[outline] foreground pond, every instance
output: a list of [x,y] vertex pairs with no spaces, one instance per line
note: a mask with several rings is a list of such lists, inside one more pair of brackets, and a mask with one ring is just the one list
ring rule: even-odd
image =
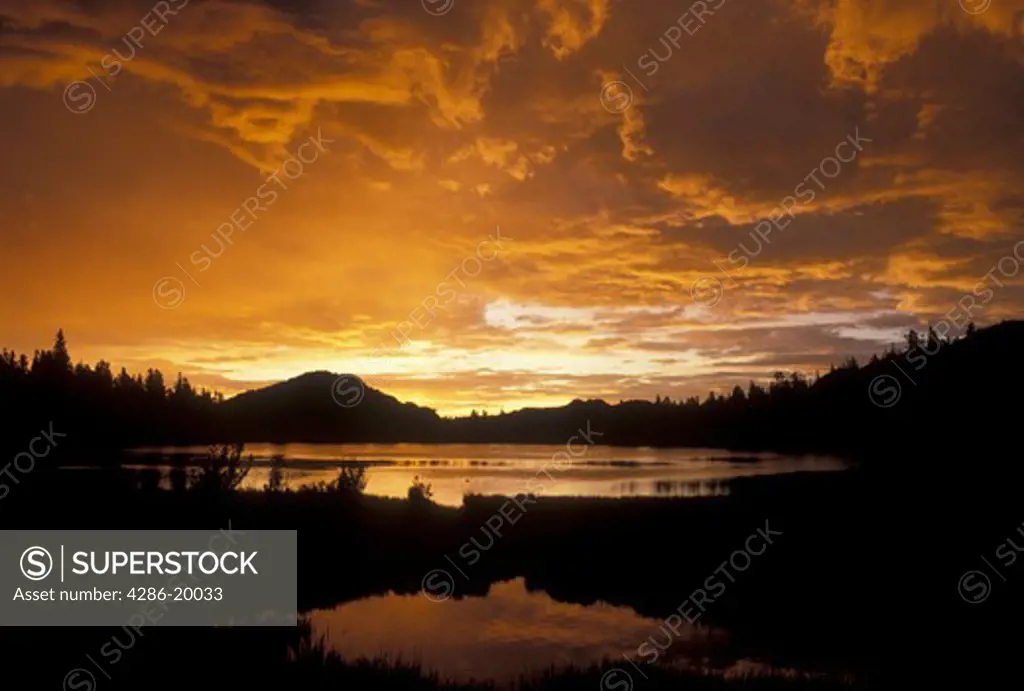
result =
[[[326,645],[348,660],[383,657],[390,660],[421,664],[425,669],[454,680],[493,680],[504,684],[554,667],[585,666],[605,659],[621,662],[621,669],[639,683],[645,661],[636,649],[651,637],[668,647],[660,655],[659,662],[689,668],[713,669],[727,675],[767,670],[753,661],[728,658],[729,635],[724,630],[683,623],[670,638],[660,629],[664,621],[639,616],[630,608],[613,606],[600,602],[587,606],[558,602],[542,591],[528,591],[523,578],[492,584],[487,596],[433,601],[422,594],[373,596],[340,605],[330,610],[316,610],[310,615],[314,638],[324,637]],[[773,670],[791,675],[794,670]],[[623,656],[636,661],[637,668]]]

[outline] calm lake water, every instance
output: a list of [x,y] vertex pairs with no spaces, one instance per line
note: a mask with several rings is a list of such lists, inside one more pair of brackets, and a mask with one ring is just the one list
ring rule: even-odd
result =
[[[547,496],[592,496],[615,497],[640,496],[690,497],[729,494],[728,481],[738,477],[804,471],[833,471],[846,469],[845,462],[829,457],[739,453],[710,449],[676,449],[585,447],[585,453],[566,464],[560,455],[553,464],[552,458],[567,447],[538,445],[306,444],[248,444],[245,451],[255,456],[254,466],[242,486],[255,489],[265,486],[269,473],[268,460],[276,454],[286,459],[285,481],[291,487],[332,481],[343,464],[368,463],[368,494],[404,498],[415,477],[432,485],[435,502],[458,507],[466,494],[514,495],[541,486],[535,493]],[[205,446],[135,450],[152,462],[175,455],[205,454]],[[550,478],[540,471],[547,467]]]
[[[434,602],[421,594],[373,596],[311,613],[314,638],[324,637],[326,645],[348,660],[383,657],[393,661],[414,662],[447,678],[461,681],[487,679],[503,684],[553,667],[584,666],[607,659],[621,661],[623,669],[635,674],[623,655],[643,663],[636,649],[651,636],[667,645],[669,638],[659,629],[665,621],[638,616],[632,609],[598,602],[587,606],[558,602],[542,591],[528,591],[523,578],[493,584],[486,597],[470,597]],[[762,665],[749,660],[728,657],[729,637],[727,631],[683,623],[658,662],[688,668],[712,669],[726,675],[766,671]],[[778,673],[794,673],[794,670],[774,670]]]

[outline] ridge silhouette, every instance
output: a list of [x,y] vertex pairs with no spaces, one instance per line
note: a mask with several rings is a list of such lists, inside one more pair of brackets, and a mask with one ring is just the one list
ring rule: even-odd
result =
[[[927,448],[984,450],[988,440],[985,430],[1001,423],[1010,424],[1008,398],[1024,388],[1024,373],[1017,355],[1024,350],[1024,322],[1013,320],[978,330],[971,325],[960,339],[940,339],[933,331],[908,333],[904,348],[892,349],[862,366],[852,358],[812,381],[800,374],[778,372],[767,385],[736,386],[729,395],[710,394],[706,399],[659,397],[654,401],[631,400],[612,405],[602,400],[576,400],[562,407],[525,409],[503,414],[445,418],[428,408],[402,401],[365,384],[358,376],[316,371],[228,398],[194,386],[180,373],[169,387],[159,369],[131,376],[123,367],[116,376],[107,362],[73,365],[63,331],[58,331],[53,348],[28,357],[6,350],[0,356],[0,402],[8,413],[0,444],[6,449],[19,449],[30,431],[50,423],[65,436],[61,450],[106,451],[144,446],[248,442],[396,442],[562,444],[577,430],[591,428],[598,444],[638,446],[688,446],[788,452],[819,452],[879,455],[880,442],[888,454],[918,457]],[[341,375],[354,397],[340,402],[334,391]],[[945,432],[945,436],[920,434],[924,429]]]

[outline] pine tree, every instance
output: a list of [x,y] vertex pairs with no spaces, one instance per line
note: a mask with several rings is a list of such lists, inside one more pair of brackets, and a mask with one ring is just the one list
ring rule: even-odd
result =
[[53,357],[55,364],[60,371],[71,371],[71,360],[69,355],[63,330],[59,329],[56,335],[53,351]]

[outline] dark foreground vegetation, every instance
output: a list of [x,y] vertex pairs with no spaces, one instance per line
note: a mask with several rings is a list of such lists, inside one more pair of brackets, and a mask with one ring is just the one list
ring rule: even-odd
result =
[[[57,689],[60,683],[65,691],[97,691],[101,689],[145,689],[149,691],[179,691],[184,688],[319,691],[492,691],[496,689],[517,689],[521,691],[625,691],[627,682],[620,676],[606,677],[621,664],[611,660],[599,665],[553,669],[500,685],[486,681],[451,681],[417,664],[384,658],[345,660],[327,649],[321,640],[313,640],[307,626],[295,629],[257,632],[225,629],[189,630],[185,636],[170,629],[57,631],[43,633],[37,630],[0,631],[0,641],[4,641],[5,653],[16,663],[6,665],[12,675],[38,664],[43,671],[31,674],[39,685],[24,688]],[[719,673],[650,668],[646,680],[636,675],[638,688],[660,691],[691,689],[698,691],[823,691],[870,688],[849,680],[763,675],[726,678]],[[108,678],[85,658],[91,642],[98,647],[114,639],[122,646],[119,661],[105,668]]]
[[[872,461],[881,446],[891,459],[908,460],[934,450],[971,452],[999,450],[993,430],[1013,426],[1015,409],[1008,399],[1024,388],[1024,322],[1007,322],[984,329],[968,329],[961,338],[942,338],[933,332],[907,334],[906,345],[861,364],[851,359],[811,382],[799,373],[778,373],[766,387],[755,383],[723,395],[673,400],[672,393],[655,401],[627,401],[612,405],[602,401],[577,401],[557,409],[528,409],[500,415],[442,419],[432,410],[399,401],[350,377],[339,382],[336,374],[316,372],[228,399],[194,388],[180,374],[171,386],[157,370],[134,376],[123,370],[116,375],[107,362],[74,365],[61,332],[53,348],[30,357],[6,351],[0,359],[0,400],[8,420],[0,437],[0,449],[17,453],[39,428],[51,424],[66,437],[63,444],[110,460],[108,451],[137,446],[231,442],[403,442],[563,443],[589,424],[597,443],[615,445],[698,446],[737,449],[847,453]],[[358,405],[343,407],[335,399],[349,402],[362,385],[366,394]]]
[[[932,473],[921,477],[870,468],[848,473],[804,474],[734,481],[731,496],[684,500],[538,498],[496,537],[485,528],[510,500],[472,495],[460,509],[433,505],[424,487],[403,501],[362,495],[358,475],[348,470],[333,484],[305,490],[234,491],[234,471],[217,463],[174,492],[156,489],[151,471],[36,469],[0,505],[0,528],[90,528],[295,529],[300,532],[299,609],[306,613],[377,593],[419,594],[425,574],[455,560],[467,575],[455,580],[455,598],[483,596],[495,582],[516,578],[564,603],[622,605],[654,620],[667,617],[755,531],[768,525],[782,535],[708,607],[698,624],[728,630],[733,653],[776,669],[799,669],[818,676],[805,679],[724,679],[649,667],[654,682],[635,680],[639,688],[834,688],[843,679],[856,688],[886,688],[905,678],[920,680],[933,673],[967,684],[1002,673],[1016,658],[1014,629],[1024,592],[1024,570],[1007,569],[1008,582],[995,582],[988,602],[969,604],[958,591],[959,577],[982,564],[1022,524],[1021,473]],[[99,688],[174,688],[172,681],[230,679],[253,688],[467,688],[401,663],[341,661],[318,650],[315,640],[296,641],[287,630],[181,630],[153,627],[137,632],[119,629],[52,630],[0,629],[7,671],[42,662],[40,688],[52,688],[114,636],[136,640]],[[522,688],[597,689],[602,669],[574,669],[524,683]],[[482,555],[470,565],[461,550],[471,539]],[[630,691],[610,684],[602,691]],[[222,480],[201,477],[216,472]]]

